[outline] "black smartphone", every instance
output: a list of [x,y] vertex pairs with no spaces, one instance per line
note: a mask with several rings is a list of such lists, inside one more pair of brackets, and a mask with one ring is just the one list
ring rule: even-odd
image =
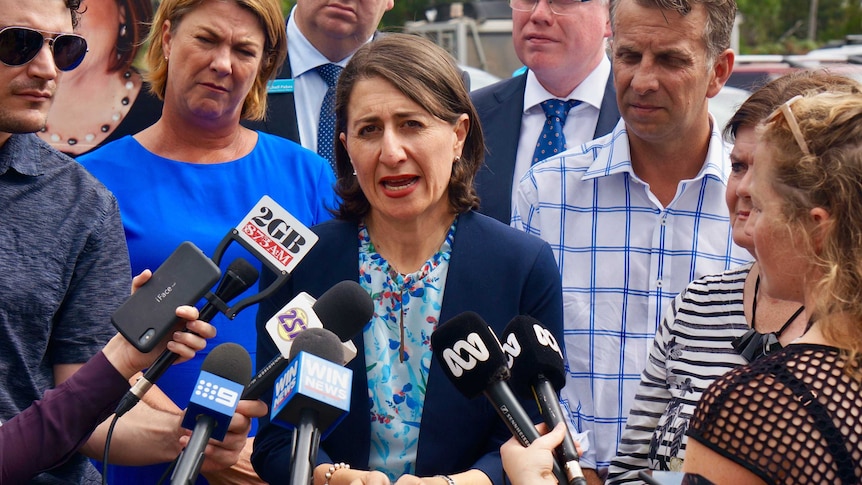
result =
[[155,346],[180,319],[175,314],[177,307],[181,305],[195,305],[213,286],[220,278],[221,272],[218,266],[198,248],[193,243],[185,241],[175,250],[153,274],[151,278],[118,308],[111,317],[113,324],[124,337],[141,352],[150,352]]

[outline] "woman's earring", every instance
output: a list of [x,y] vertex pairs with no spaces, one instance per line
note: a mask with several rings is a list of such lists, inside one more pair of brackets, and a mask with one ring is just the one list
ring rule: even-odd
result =
[[123,24],[120,24],[119,32],[119,36],[121,37],[125,37],[127,33],[127,24],[125,23],[121,23]]
[[459,156],[455,156],[454,159],[453,163],[459,163],[461,159],[461,157]]

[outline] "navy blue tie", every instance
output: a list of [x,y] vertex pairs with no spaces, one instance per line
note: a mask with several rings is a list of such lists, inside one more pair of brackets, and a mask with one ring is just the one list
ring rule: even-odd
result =
[[580,101],[574,100],[565,101],[558,99],[550,99],[540,103],[546,115],[546,120],[536,145],[531,165],[562,152],[566,149],[566,142],[563,127],[570,109],[580,104]]
[[334,145],[335,117],[335,108],[336,86],[338,78],[342,70],[341,66],[329,63],[316,67],[317,71],[328,87],[322,103],[319,119],[318,134],[317,153],[328,160],[335,172]]

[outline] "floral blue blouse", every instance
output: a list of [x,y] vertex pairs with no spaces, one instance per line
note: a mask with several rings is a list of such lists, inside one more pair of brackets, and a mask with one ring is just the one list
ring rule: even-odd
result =
[[375,250],[364,225],[359,226],[359,266],[360,284],[371,296],[374,303],[374,316],[364,330],[363,334],[371,410],[371,440],[369,468],[386,473],[393,482],[402,474],[413,474],[429,369],[431,360],[430,335],[438,324],[457,222],[457,217],[451,226],[441,247],[417,272],[405,275],[399,274]]

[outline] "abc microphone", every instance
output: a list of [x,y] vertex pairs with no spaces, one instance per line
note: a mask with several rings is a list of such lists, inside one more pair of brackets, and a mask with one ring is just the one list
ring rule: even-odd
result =
[[[511,432],[525,447],[540,436],[530,418],[514,395],[506,382],[509,376],[509,371],[505,355],[495,334],[485,321],[477,313],[468,311],[454,317],[436,329],[431,335],[431,345],[434,356],[440,363],[443,370],[458,390],[471,400],[482,393],[490,401]],[[560,483],[569,483],[555,460],[553,467],[554,473]]]
[[[219,307],[225,307],[225,303],[236,297],[252,286],[257,280],[259,275],[258,270],[243,258],[236,258],[228,267],[214,294],[207,295],[207,302],[198,314],[200,320],[209,322],[219,311]],[[115,412],[117,417],[121,417],[138,403],[143,396],[176,360],[178,355],[165,349],[153,364],[126,394],[120,402]]]
[[326,437],[349,412],[353,372],[340,364],[344,359],[344,349],[338,336],[324,328],[310,328],[296,337],[289,356],[290,364],[276,382],[271,413],[271,423],[293,430],[293,448],[291,456],[291,477],[289,484],[311,484],[312,471],[316,463],[320,440]]
[[232,343],[224,343],[214,348],[207,356],[202,365],[201,372],[184,417],[182,424],[184,428],[193,430],[188,444],[180,455],[171,480],[171,485],[187,485],[195,482],[204,458],[204,452],[209,439],[223,440],[245,384],[248,382],[251,372],[251,360],[249,354],[242,346]]
[[356,349],[351,340],[362,331],[373,315],[373,303],[367,292],[355,281],[346,280],[338,283],[325,292],[316,302],[308,293],[300,293],[271,318],[266,325],[267,332],[281,353],[268,363],[254,376],[244,392],[242,399],[258,399],[266,390],[271,389],[275,380],[288,365],[292,347],[299,335],[312,328],[324,328],[335,334],[342,344],[344,351],[344,364],[356,356]]
[[[521,315],[512,319],[503,331],[503,351],[507,356],[511,373],[509,382],[516,393],[523,396],[531,395],[536,399],[540,411],[549,429],[564,421],[563,414],[558,397],[558,390],[565,385],[565,371],[563,355],[555,338],[542,324],[532,317]],[[579,457],[570,433],[567,431],[561,444],[556,450],[557,457],[566,473],[568,485],[586,485],[586,480],[579,464]]]

